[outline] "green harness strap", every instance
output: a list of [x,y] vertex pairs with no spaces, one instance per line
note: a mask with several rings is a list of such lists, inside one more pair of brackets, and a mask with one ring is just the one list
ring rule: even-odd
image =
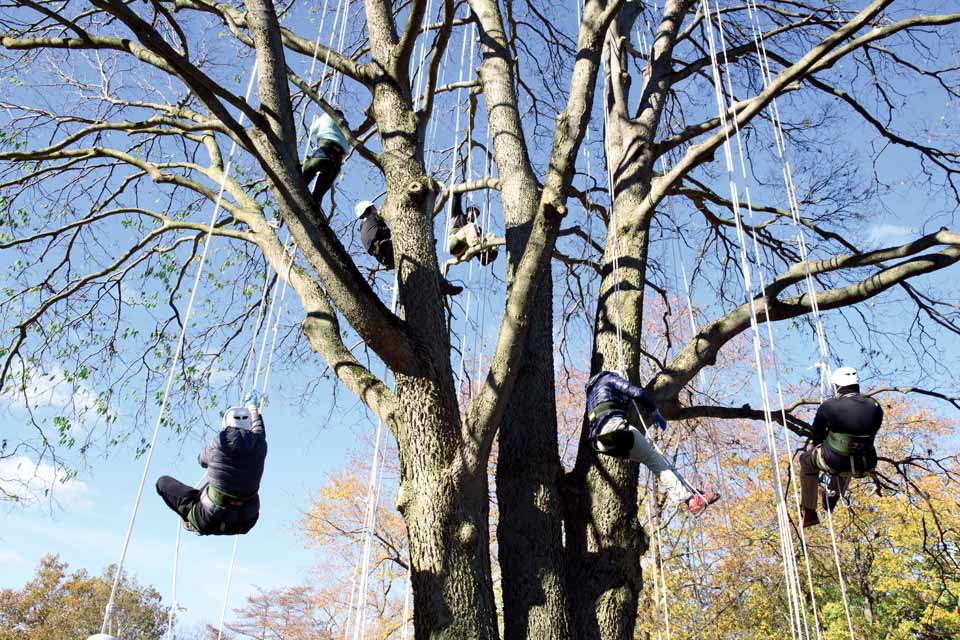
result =
[[209,484],[206,489],[207,495],[214,504],[222,508],[233,507],[239,507],[248,503],[257,497],[257,494],[244,498],[231,495]]
[[[849,471],[838,471],[830,467],[823,458],[823,445],[815,447],[811,460],[814,467],[824,473],[838,477],[857,478],[862,478],[873,474],[873,468],[869,469],[858,469],[854,466],[853,470]],[[846,453],[852,460],[857,454]]]
[[608,400],[607,402],[602,402],[597,404],[588,416],[589,420],[593,422],[615,410],[620,409],[619,404]]
[[833,450],[842,455],[852,456],[868,454],[873,450],[874,440],[874,436],[864,435],[855,435],[831,432],[827,436],[826,441]]
[[[217,488],[208,484],[204,490],[212,503],[221,508],[241,507],[248,503],[256,498],[258,494],[254,494],[246,498],[241,498],[228,494]],[[197,521],[197,516],[196,509],[201,502],[197,501],[191,508],[186,518],[198,531],[200,528]]]

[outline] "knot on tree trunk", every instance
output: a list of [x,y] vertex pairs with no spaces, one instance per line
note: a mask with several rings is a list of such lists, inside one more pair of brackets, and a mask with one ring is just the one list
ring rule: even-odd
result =
[[463,547],[469,549],[475,547],[479,541],[479,533],[476,526],[470,522],[464,522],[459,526],[457,533],[457,542]]
[[427,196],[438,192],[438,186],[436,182],[432,177],[427,176],[423,176],[410,182],[407,188],[409,194],[412,199],[418,202],[423,202]]

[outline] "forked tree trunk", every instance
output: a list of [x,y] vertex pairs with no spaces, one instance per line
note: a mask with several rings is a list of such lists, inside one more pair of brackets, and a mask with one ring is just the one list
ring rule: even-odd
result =
[[[578,640],[632,640],[638,614],[638,598],[642,583],[640,559],[645,549],[645,536],[637,516],[638,486],[638,465],[595,454],[586,438],[586,428],[584,424],[576,465],[567,481],[565,491],[565,521],[570,594]],[[640,188],[617,195],[612,225],[619,225],[617,244],[608,241],[604,256],[604,268],[594,330],[595,339],[591,372],[618,369],[617,310],[623,335],[623,351],[626,370],[633,383],[644,384],[637,377],[640,360],[639,341],[642,324],[648,219],[628,226],[623,220],[634,221],[643,197]],[[619,246],[619,270],[613,268],[615,246]],[[620,293],[615,292],[618,280]]]
[[[505,640],[523,640],[530,638],[568,639],[573,637],[563,567],[562,526],[558,488],[558,482],[563,473],[558,451],[552,327],[552,284],[549,272],[543,279],[529,318],[530,327],[521,370],[499,432],[499,447],[496,475],[499,516],[497,534],[503,588]],[[508,251],[511,273],[515,268],[525,244],[526,234],[521,227],[512,230]]]

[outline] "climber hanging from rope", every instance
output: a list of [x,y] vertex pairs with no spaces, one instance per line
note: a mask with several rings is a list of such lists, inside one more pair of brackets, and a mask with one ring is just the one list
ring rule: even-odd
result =
[[[454,193],[450,218],[448,245],[448,250],[453,257],[444,263],[442,272],[444,276],[452,265],[462,261],[468,251],[482,245],[489,245],[497,239],[491,234],[483,235],[482,229],[478,226],[477,221],[481,215],[480,209],[474,206],[469,207],[463,212],[461,193]],[[475,254],[481,265],[485,266],[493,262],[499,254],[495,246]]]
[[586,388],[588,417],[590,422],[589,440],[597,452],[643,464],[658,476],[659,482],[665,486],[669,499],[676,504],[685,504],[688,511],[695,516],[702,514],[709,505],[717,501],[720,496],[711,490],[699,491],[691,487],[645,433],[631,423],[630,403],[652,413],[653,422],[661,431],[667,427],[667,423],[651,397],[640,387],[633,384],[619,374],[608,371],[602,371],[589,378]]
[[831,380],[836,396],[820,404],[814,420],[811,447],[799,455],[802,516],[802,526],[806,528],[820,523],[817,508],[820,473],[829,474],[830,480],[823,505],[831,511],[847,489],[851,478],[869,475],[876,467],[878,458],[873,441],[883,422],[883,409],[876,400],[860,393],[858,372],[853,367],[842,367],[834,370]]
[[207,484],[199,490],[168,476],[162,476],[156,483],[157,492],[168,506],[179,514],[184,522],[184,528],[200,535],[227,535],[244,534],[250,531],[258,520],[260,503],[258,495],[267,449],[264,424],[256,394],[245,400],[244,406],[231,407],[223,414],[221,431],[198,456],[199,465],[207,470]]
[[[344,157],[349,148],[347,139],[336,120],[324,111],[312,122],[309,133],[309,149],[302,170],[307,185],[316,177],[316,181],[312,193],[316,205],[320,208],[323,197],[330,188],[340,171]],[[335,113],[337,117],[345,122],[343,112],[336,108]]]
[[[395,266],[394,253],[391,230],[384,220],[380,217],[376,205],[370,201],[361,201],[355,207],[355,214],[360,223],[360,231],[361,241],[367,253],[372,256],[387,270],[393,270]],[[445,277],[440,276],[440,290],[443,295],[456,295],[462,292],[463,288],[448,281]]]

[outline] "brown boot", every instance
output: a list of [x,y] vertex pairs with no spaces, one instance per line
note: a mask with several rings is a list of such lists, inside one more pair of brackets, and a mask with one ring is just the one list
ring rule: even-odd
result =
[[817,525],[821,522],[816,510],[802,508],[801,527],[806,528]]

